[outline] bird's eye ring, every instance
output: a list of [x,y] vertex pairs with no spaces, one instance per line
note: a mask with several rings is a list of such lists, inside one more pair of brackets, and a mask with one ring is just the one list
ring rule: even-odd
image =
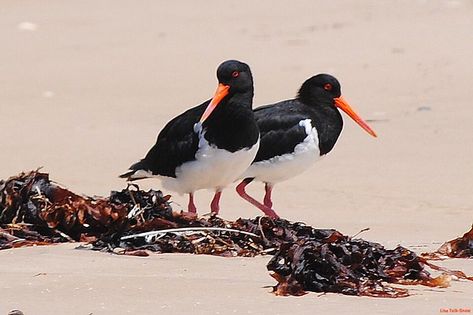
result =
[[331,91],[332,89],[332,85],[329,83],[327,83],[324,85],[324,89],[327,91]]
[[232,77],[236,78],[237,77],[241,74],[237,71],[233,71],[232,73]]

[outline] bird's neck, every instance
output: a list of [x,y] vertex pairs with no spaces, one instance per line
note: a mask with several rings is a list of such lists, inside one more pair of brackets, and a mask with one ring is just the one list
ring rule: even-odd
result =
[[309,104],[305,103],[311,110],[313,119],[315,123],[317,130],[319,142],[320,155],[324,155],[330,152],[334,147],[343,128],[343,120],[339,110],[335,106],[333,100],[320,100],[312,106]]
[[[251,90],[244,93],[237,93],[231,96],[226,103],[231,106],[232,104],[233,105],[246,107],[247,109],[252,110],[254,92]],[[232,106],[232,107],[236,107],[234,106]]]
[[212,113],[203,126],[208,128],[212,128],[215,126],[223,126],[234,121],[237,123],[243,123],[249,119],[255,120],[254,119],[252,108],[253,98],[253,91],[249,92],[243,93],[237,93],[230,96],[222,100],[222,101]]
[[232,152],[253,146],[257,141],[259,134],[252,108],[253,91],[245,93],[238,93],[233,95],[229,98],[222,101],[207,120],[204,122],[203,127],[205,131],[205,138],[209,143]]

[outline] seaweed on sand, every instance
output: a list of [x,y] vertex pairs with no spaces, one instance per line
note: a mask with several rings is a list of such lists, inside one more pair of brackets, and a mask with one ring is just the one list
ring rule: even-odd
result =
[[[124,254],[146,256],[151,252],[163,253],[174,252],[228,256],[249,256],[275,254],[266,266],[278,283],[274,288],[275,295],[301,295],[309,291],[380,297],[404,297],[409,295],[408,290],[390,284],[418,284],[435,287],[447,287],[451,277],[473,280],[459,271],[451,271],[432,264],[428,260],[401,246],[394,249],[386,249],[380,244],[346,236],[333,229],[316,229],[303,223],[265,217],[227,221],[214,216],[200,218],[192,214],[172,210],[169,196],[155,190],[142,191],[135,185],[130,185],[121,191],[112,191],[108,198],[80,196],[51,181],[48,174],[37,171],[30,171],[0,182],[0,249],[65,242],[87,242],[91,249]],[[461,240],[456,241],[449,247],[460,249],[459,253],[471,255],[471,231]],[[432,277],[425,267],[443,272],[437,277]]]

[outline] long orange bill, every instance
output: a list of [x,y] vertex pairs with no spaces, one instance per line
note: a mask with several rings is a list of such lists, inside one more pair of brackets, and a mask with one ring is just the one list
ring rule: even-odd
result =
[[335,105],[342,110],[348,115],[360,126],[371,135],[374,137],[377,137],[376,133],[372,130],[364,120],[360,117],[355,112],[344,98],[340,96],[341,97],[335,98]]
[[203,123],[211,114],[220,103],[224,97],[228,95],[230,86],[219,83],[219,84],[216,91],[214,96],[207,107],[200,119],[200,123]]

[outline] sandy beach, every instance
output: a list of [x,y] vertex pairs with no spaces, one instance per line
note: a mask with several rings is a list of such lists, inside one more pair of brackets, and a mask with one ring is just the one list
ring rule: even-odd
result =
[[[380,135],[374,140],[344,115],[345,128],[333,151],[306,173],[274,187],[275,210],[286,219],[304,222],[318,228],[334,228],[350,236],[369,226],[361,237],[391,247],[401,244],[419,253],[433,249],[467,231],[473,222],[473,109],[471,105],[473,72],[473,2],[466,0],[422,1],[271,1],[207,2],[175,1],[49,1],[5,0],[0,5],[0,38],[2,42],[0,72],[1,179],[42,166],[51,178],[75,192],[91,195],[108,195],[110,191],[126,187],[118,175],[147,151],[166,122],[183,111],[211,97],[216,87],[215,68],[225,59],[239,59],[251,65],[255,82],[255,107],[293,97],[304,80],[317,73],[331,73],[341,81],[343,95]],[[402,299],[375,299],[311,293],[302,297],[276,297],[270,293],[275,282],[268,274],[265,267],[269,257],[227,258],[188,255],[156,255],[145,258],[116,256],[73,248],[78,244],[0,251],[0,315],[17,308],[28,314],[185,314],[289,314],[341,313],[356,314],[437,314],[446,309],[473,309],[473,283],[455,282],[447,289],[412,288],[412,297]],[[228,219],[259,216],[259,210],[242,201],[230,186],[223,194],[221,215]],[[448,260],[440,264],[473,274],[473,260]],[[200,213],[208,213],[212,192],[202,191],[195,196]],[[262,196],[262,184],[255,183],[249,187],[250,194]],[[159,188],[159,181],[141,181],[142,189]],[[176,205],[186,205],[186,196],[172,195]]]

